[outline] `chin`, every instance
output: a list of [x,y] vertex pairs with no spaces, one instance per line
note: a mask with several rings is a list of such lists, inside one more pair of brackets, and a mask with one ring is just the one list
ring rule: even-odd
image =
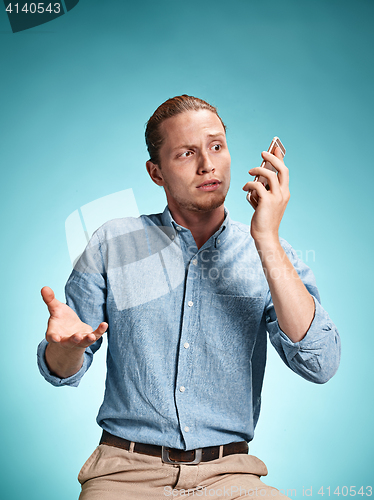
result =
[[221,196],[217,197],[202,202],[190,203],[192,204],[188,207],[191,211],[204,212],[209,212],[218,208],[223,205],[224,202],[226,197],[225,195],[219,195]]
[[176,193],[171,192],[170,189],[165,189],[169,206],[171,207],[175,206],[176,210],[187,210],[192,212],[196,212],[205,213],[210,212],[222,206],[225,200],[227,194],[228,188],[223,192],[218,192],[204,193],[204,196],[199,196],[197,200],[195,196],[184,197],[180,196]]

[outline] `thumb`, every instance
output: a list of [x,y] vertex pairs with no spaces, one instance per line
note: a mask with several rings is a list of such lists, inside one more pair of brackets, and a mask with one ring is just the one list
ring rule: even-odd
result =
[[46,286],[41,289],[41,293],[43,300],[47,306],[50,313],[52,313],[54,309],[58,306],[60,302],[55,298],[55,295],[53,291],[50,287]]

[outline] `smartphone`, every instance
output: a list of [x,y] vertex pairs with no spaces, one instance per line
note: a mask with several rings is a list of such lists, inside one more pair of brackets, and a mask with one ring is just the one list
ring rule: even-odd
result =
[[[286,152],[285,148],[282,143],[278,137],[274,137],[267,151],[272,154],[274,154],[275,148],[279,147],[283,158]],[[270,162],[264,160],[261,164],[260,167],[266,168],[272,171],[277,173],[277,171]],[[269,190],[269,186],[266,178],[260,175],[255,178],[255,181],[261,182],[267,190]],[[255,207],[250,199],[251,193],[250,190],[247,194],[247,199],[252,206],[256,209],[257,202]],[[256,203],[257,201],[257,195],[258,194],[254,193],[255,197]]]

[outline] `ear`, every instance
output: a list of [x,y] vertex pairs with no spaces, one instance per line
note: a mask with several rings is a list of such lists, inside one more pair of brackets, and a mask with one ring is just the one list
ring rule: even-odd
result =
[[161,170],[157,164],[155,164],[150,160],[149,159],[146,163],[146,168],[153,182],[155,183],[159,186],[163,186],[164,184],[163,176],[162,175]]

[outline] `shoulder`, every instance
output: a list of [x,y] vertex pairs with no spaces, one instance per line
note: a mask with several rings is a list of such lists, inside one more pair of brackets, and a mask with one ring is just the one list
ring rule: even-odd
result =
[[297,253],[288,241],[287,241],[283,238],[280,237],[279,240],[282,247],[285,252],[289,258],[296,259],[294,260],[298,259],[298,257]]
[[161,226],[161,214],[151,214],[149,215],[142,215],[138,217],[128,217],[109,220],[96,230],[93,236],[97,238],[102,243],[110,239],[118,237],[127,234],[139,231],[143,231],[145,227],[154,225]]
[[[235,240],[239,243],[246,246],[249,250],[257,252],[254,241],[251,235],[250,229],[250,225],[237,221],[230,219],[230,232],[231,238]],[[286,254],[290,259],[292,261],[298,260],[298,256],[296,252],[288,241],[281,237],[280,236],[279,240],[282,247]]]
[[234,231],[248,235],[251,237],[250,232],[250,226],[241,222],[230,219],[231,226]]

